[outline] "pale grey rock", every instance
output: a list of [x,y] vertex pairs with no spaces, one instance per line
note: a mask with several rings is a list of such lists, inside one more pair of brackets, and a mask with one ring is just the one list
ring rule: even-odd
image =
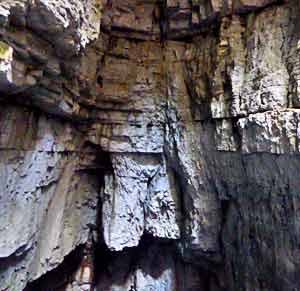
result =
[[[0,252],[1,259],[16,257],[16,261],[10,265],[2,264],[0,272],[1,289],[22,290],[29,281],[39,278],[43,274],[58,266],[73,249],[87,241],[92,225],[96,223],[96,208],[100,184],[94,177],[84,173],[80,175],[76,172],[76,167],[80,162],[80,158],[76,153],[80,139],[80,134],[73,131],[69,124],[62,124],[52,119],[48,119],[44,116],[38,117],[32,112],[16,108],[4,107],[2,114],[1,133],[0,137],[1,151],[0,158],[1,162],[0,173],[1,180],[0,197],[1,227]],[[75,134],[79,135],[76,143]]]
[[162,59],[162,50],[160,45],[155,42],[146,42],[134,43],[127,40],[117,39],[114,47],[110,48],[109,53],[104,57],[101,68],[98,73],[102,80],[102,87],[98,90],[97,106],[99,109],[95,118],[97,121],[89,129],[89,137],[90,141],[101,146],[105,151],[112,152],[135,153],[163,153],[165,115],[164,108],[165,102],[163,82],[164,78],[161,65]]
[[[238,151],[239,147],[234,131],[234,123],[232,120],[228,119],[223,119],[219,120],[216,120],[215,138],[216,144],[216,149],[219,151],[231,151],[233,152]],[[238,121],[242,123],[243,118]]]
[[191,251],[197,253],[204,254],[218,254],[219,249],[218,232],[220,226],[219,203],[217,198],[207,183],[207,178],[204,166],[204,160],[200,158],[202,149],[199,140],[200,134],[198,125],[193,123],[192,113],[190,108],[189,97],[184,79],[183,66],[182,62],[178,61],[176,56],[180,56],[180,50],[183,48],[178,44],[173,46],[170,44],[170,51],[178,52],[169,55],[168,64],[168,73],[170,77],[168,85],[168,105],[167,120],[166,145],[167,155],[170,163],[176,172],[179,184],[181,188],[184,203],[183,207],[185,212],[185,219],[184,235],[185,239],[183,243],[188,253]]
[[[100,145],[106,152],[133,153],[147,153],[160,154],[163,152],[164,136],[162,124],[156,124],[150,120],[148,121],[142,118],[141,122],[122,121],[115,124],[116,120],[109,123],[105,120],[104,120],[104,124],[98,123],[92,126],[89,131],[89,140],[94,143]],[[102,115],[100,119],[104,119]],[[109,118],[111,120],[111,114]],[[151,124],[150,128],[148,124]]]
[[101,3],[100,1],[92,0],[72,2],[56,0],[47,1],[43,0],[31,2],[28,18],[28,26],[42,34],[46,32],[48,35],[44,36],[48,38],[54,43],[59,54],[66,55],[70,55],[78,53],[82,49],[83,49],[92,41],[97,39],[100,31]]
[[49,40],[55,45],[56,49],[59,54],[71,56],[78,53],[83,49],[92,41],[98,38],[100,30],[101,6],[101,2],[96,0],[78,1],[53,0],[49,1],[41,0],[36,1],[28,0],[10,0],[0,4],[1,14],[5,24],[15,24],[29,27],[34,30],[44,38]]
[[241,101],[242,96],[246,93],[243,93],[245,78],[247,78],[246,69],[246,58],[247,50],[244,45],[243,34],[245,33],[245,29],[243,25],[243,18],[234,15],[232,18],[223,18],[220,30],[221,36],[217,48],[217,53],[216,57],[217,67],[214,73],[214,78],[212,81],[212,92],[213,94],[210,106],[211,114],[213,118],[224,118],[239,115],[245,110],[245,105]]
[[111,154],[113,172],[105,177],[105,185],[102,195],[102,215],[104,238],[107,245],[111,250],[119,251],[127,247],[137,246],[144,231],[161,238],[176,239],[180,238],[179,219],[179,202],[176,196],[176,189],[169,184],[170,182],[166,172],[166,165],[159,160],[159,156],[155,157],[145,155],[115,154]]
[[[279,29],[279,26],[283,28],[287,26],[287,20],[289,16],[289,10],[280,7],[273,10],[268,10],[257,17],[253,26],[254,35],[248,40],[253,43],[254,48],[251,53],[251,57],[252,63],[248,65],[254,69],[249,70],[249,75],[245,82],[244,87],[245,89],[242,98],[246,99],[246,108],[247,112],[252,113],[259,111],[273,110],[287,107],[288,83],[289,79],[286,65],[284,62],[284,57],[282,48],[287,38],[286,31],[285,29]],[[275,29],[263,31],[262,28],[268,26],[274,27]]]
[[145,231],[155,237],[170,239],[180,239],[180,230],[182,215],[180,212],[181,208],[180,194],[177,183],[176,183],[174,174],[170,168],[167,168],[166,161],[163,160],[155,173],[148,182],[147,196],[144,202],[145,224]]
[[[1,104],[0,127],[0,290],[29,291],[44,290],[92,291],[199,290],[223,291],[228,290],[299,290],[299,285],[299,133],[299,1],[246,0],[236,1],[189,1],[172,0],[155,2],[130,0],[122,1],[12,0],[0,2],[0,100]],[[99,32],[101,16],[103,25]]]
[[26,22],[26,14],[28,7],[29,1],[23,0],[8,0],[6,1],[1,1],[0,5],[1,25],[9,25],[11,21],[18,25],[24,26]]
[[252,114],[246,118],[242,118],[238,121],[238,125],[242,141],[242,152],[246,153],[264,152],[276,154],[291,154],[299,153],[299,147],[298,143],[299,137],[299,111],[294,109],[295,110],[283,111],[271,111],[263,113]]
[[[289,10],[284,7],[280,7],[275,9],[265,11],[255,17],[255,20],[252,25],[250,18],[247,24],[251,30],[251,34],[248,37],[245,44],[243,37],[245,30],[242,19],[237,17],[230,20],[223,20],[224,32],[221,28],[223,38],[221,38],[218,49],[218,66],[216,71],[216,75],[213,81],[215,94],[212,99],[211,106],[212,118],[224,118],[245,115],[258,112],[283,108],[288,107],[288,88],[289,76],[285,62],[282,48],[287,38],[286,34],[287,30],[280,29],[288,24]],[[264,27],[273,27],[269,30],[265,30]]]

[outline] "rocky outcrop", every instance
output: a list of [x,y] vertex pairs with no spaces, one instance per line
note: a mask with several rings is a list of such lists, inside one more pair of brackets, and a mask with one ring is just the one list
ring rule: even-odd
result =
[[299,73],[300,5],[298,1],[254,0],[225,1],[213,0],[198,1],[74,0],[12,0],[0,2],[0,225],[0,291],[61,291],[151,291],[300,290],[299,274],[299,150]]

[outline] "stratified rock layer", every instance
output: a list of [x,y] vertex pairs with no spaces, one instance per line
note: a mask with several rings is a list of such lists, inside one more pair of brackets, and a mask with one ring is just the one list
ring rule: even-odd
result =
[[151,291],[300,290],[299,272],[300,146],[300,99],[299,94],[300,58],[300,5],[298,1],[254,0],[225,1],[213,0],[196,1],[76,0],[12,0],[0,2],[0,206],[0,291]]

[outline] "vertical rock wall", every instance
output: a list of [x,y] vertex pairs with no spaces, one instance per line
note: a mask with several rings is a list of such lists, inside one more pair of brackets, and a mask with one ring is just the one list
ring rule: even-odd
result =
[[299,194],[300,184],[299,74],[300,66],[300,5],[297,0],[223,0],[184,1],[166,0],[148,1],[126,0],[10,0],[0,1],[0,291],[229,291],[300,290],[299,270],[300,206]]

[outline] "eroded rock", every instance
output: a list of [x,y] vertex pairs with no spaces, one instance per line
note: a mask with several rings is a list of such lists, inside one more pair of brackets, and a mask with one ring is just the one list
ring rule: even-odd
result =
[[298,290],[299,177],[299,1],[246,0],[236,1],[134,1],[9,0],[0,2],[0,291],[22,291],[50,290],[85,291],[105,290],[151,291]]

